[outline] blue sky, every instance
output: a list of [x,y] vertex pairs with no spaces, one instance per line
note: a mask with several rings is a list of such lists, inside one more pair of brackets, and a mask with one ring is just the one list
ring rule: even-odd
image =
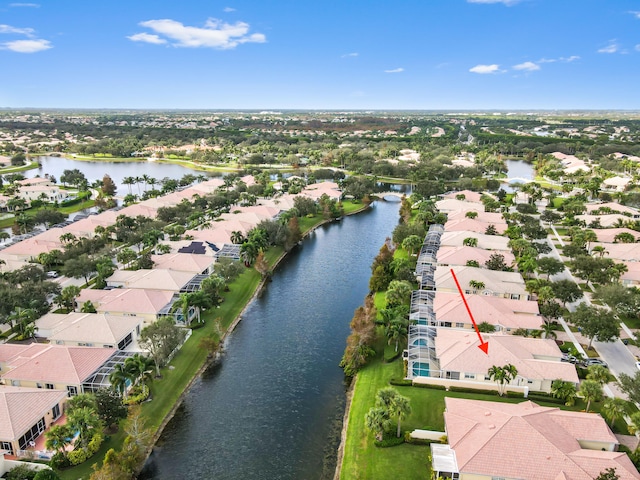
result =
[[108,1],[38,0],[0,3],[0,107],[246,109],[576,109],[640,109],[640,0],[326,0],[315,2],[303,0],[114,0]]

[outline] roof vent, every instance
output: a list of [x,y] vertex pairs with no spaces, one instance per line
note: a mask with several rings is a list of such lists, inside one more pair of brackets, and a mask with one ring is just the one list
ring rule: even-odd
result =
[[483,414],[486,416],[490,416],[491,414],[491,412],[489,411],[487,411]]
[[496,428],[494,424],[490,424],[489,426],[488,424],[488,429],[492,430]]

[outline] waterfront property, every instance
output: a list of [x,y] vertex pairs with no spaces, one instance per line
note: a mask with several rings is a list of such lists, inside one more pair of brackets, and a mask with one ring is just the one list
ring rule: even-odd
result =
[[[94,391],[101,387],[108,387],[110,384],[108,376],[116,363],[124,363],[124,358],[130,354],[106,348],[74,347],[46,344],[17,345],[9,344],[0,344],[0,379],[7,385],[65,391],[69,397],[88,391]],[[97,372],[103,372],[105,375],[96,376]]]
[[498,478],[548,480],[592,480],[608,468],[613,468],[620,480],[640,479],[640,475],[626,453],[617,452],[618,441],[599,414],[563,411],[557,408],[540,406],[530,401],[514,404],[452,398],[448,397],[445,401],[446,409],[444,415],[448,445],[432,444],[431,449],[433,473],[437,477],[465,480],[489,480]]
[[49,313],[36,320],[38,330],[38,336],[46,338],[53,344],[57,345],[78,346],[83,346],[124,350],[139,350],[137,346],[137,340],[143,327],[143,318],[136,316],[113,315],[101,313],[90,313],[73,312],[66,314]]
[[508,245],[509,239],[506,237],[466,231],[457,231],[453,232],[444,232],[441,239],[441,246],[463,246],[468,239],[474,239],[477,243],[477,247],[502,253],[502,251],[511,251]]
[[194,274],[210,275],[213,271],[215,260],[212,256],[202,254],[180,253],[174,253],[162,255],[152,255],[151,258],[154,264],[154,268],[186,272],[190,272]]
[[505,265],[509,267],[514,265],[515,257],[511,252],[505,251],[498,252],[470,246],[463,245],[461,246],[443,246],[439,248],[436,256],[437,264],[441,266],[466,266],[468,262],[473,261],[477,262],[482,267],[491,259],[492,255],[499,254],[503,256]]
[[194,274],[191,272],[178,271],[165,269],[142,269],[138,270],[118,270],[112,275],[106,279],[107,286],[114,288],[142,289],[151,290],[168,290],[176,292],[188,292],[198,290],[202,281],[208,275]]
[[457,279],[464,293],[468,295],[475,294],[489,296],[494,296],[518,300],[520,299],[529,300],[529,295],[525,288],[525,284],[520,274],[516,272],[509,272],[495,271],[482,268],[463,266],[444,267],[438,266],[435,272],[436,291],[458,293],[458,289],[451,271],[453,269]]
[[34,444],[36,439],[56,420],[62,415],[64,404],[67,398],[67,392],[62,390],[55,390],[7,386],[2,385],[0,389],[0,451],[4,450],[11,455],[18,455],[19,451],[25,450]]

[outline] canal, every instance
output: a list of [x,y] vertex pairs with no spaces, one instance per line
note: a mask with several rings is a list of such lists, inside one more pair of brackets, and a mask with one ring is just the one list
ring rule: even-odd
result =
[[261,295],[250,304],[237,328],[228,338],[222,362],[209,370],[195,383],[176,415],[168,425],[147,464],[141,479],[328,479],[333,477],[345,403],[345,380],[339,365],[353,313],[367,294],[371,263],[385,239],[397,224],[399,204],[396,198],[394,202],[378,201],[367,211],[321,227],[286,257]]

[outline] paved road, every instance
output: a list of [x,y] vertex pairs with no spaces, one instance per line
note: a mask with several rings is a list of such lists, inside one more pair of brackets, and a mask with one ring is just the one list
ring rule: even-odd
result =
[[[613,342],[602,342],[594,341],[593,345],[600,355],[600,356],[609,366],[611,372],[616,376],[623,373],[633,376],[638,371],[634,364],[636,360],[634,356],[626,347],[620,339]],[[577,283],[569,269],[565,268],[565,270],[556,275],[552,276],[551,280],[555,281],[567,279]],[[576,302],[567,305],[568,311],[574,311],[579,304],[584,302],[588,305],[591,305],[590,299],[585,296]],[[549,255],[561,260],[559,253],[552,240],[548,236],[547,241],[553,250]],[[551,227],[561,244],[563,243],[554,226]],[[571,335],[570,337],[576,338]]]

